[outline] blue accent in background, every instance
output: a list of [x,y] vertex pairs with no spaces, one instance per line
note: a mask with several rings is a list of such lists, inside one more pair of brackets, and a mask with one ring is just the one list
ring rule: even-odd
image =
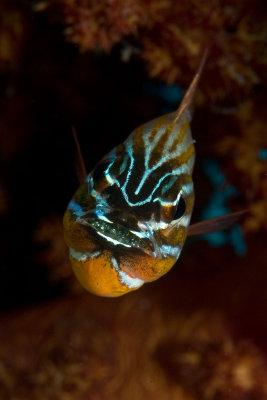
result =
[[182,99],[184,91],[176,84],[171,85],[167,85],[163,83],[157,82],[149,81],[144,84],[144,92],[148,94],[158,98],[165,103],[161,110],[162,114],[171,112],[178,108],[178,106]]
[[[237,195],[237,191],[233,185],[222,186],[226,184],[226,179],[222,173],[218,164],[213,160],[209,159],[204,161],[203,168],[206,175],[208,176],[214,187],[214,191],[210,198],[209,204],[203,210],[201,218],[203,220],[227,214],[227,213],[231,212],[225,204],[230,197]],[[239,224],[234,224],[228,232],[222,231],[204,235],[202,236],[212,247],[220,247],[226,244],[231,244],[237,254],[241,256],[246,253],[246,246]]]
[[262,160],[264,161],[267,160],[267,149],[263,149],[265,148],[261,149],[260,149],[258,153],[258,157]]

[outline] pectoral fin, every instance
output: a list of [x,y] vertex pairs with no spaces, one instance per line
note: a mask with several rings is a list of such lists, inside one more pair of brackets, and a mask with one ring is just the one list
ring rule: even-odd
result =
[[213,233],[219,231],[229,228],[231,225],[238,221],[239,218],[244,214],[248,212],[248,210],[242,210],[236,212],[230,213],[222,216],[216,217],[206,220],[193,224],[188,227],[188,233],[187,231],[188,236]]

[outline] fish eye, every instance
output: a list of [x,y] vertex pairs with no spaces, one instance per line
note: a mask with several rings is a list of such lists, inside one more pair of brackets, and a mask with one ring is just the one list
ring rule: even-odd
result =
[[173,220],[179,219],[180,218],[184,215],[186,208],[186,204],[184,199],[181,195],[177,205],[176,211],[174,215]]
[[95,182],[103,178],[105,174],[105,172],[110,164],[110,161],[105,161],[97,165],[93,172],[93,176],[94,182]]

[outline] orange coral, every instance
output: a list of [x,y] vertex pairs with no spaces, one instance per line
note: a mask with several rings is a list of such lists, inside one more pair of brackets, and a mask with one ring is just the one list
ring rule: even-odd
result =
[[56,7],[61,14],[61,19],[67,27],[65,30],[65,34],[68,39],[79,46],[82,51],[97,48],[107,51],[125,35],[132,34],[136,34],[138,26],[145,24],[147,20],[144,10],[142,6],[142,2],[133,0],[105,0],[100,2],[97,0],[83,0],[79,1],[73,0],[60,0],[58,1],[45,1],[38,4],[36,9],[41,10],[52,7]]
[[216,147],[219,156],[224,158],[221,161],[225,163],[224,168],[231,180],[242,194],[244,199],[250,207],[250,213],[245,220],[244,227],[247,231],[257,231],[260,229],[267,229],[267,222],[266,218],[267,212],[267,160],[260,158],[260,151],[267,148],[267,141],[265,132],[266,128],[266,120],[263,106],[264,100],[260,105],[258,101],[247,100],[236,109],[235,123],[229,132],[218,140]]
[[230,1],[226,3],[216,0],[209,0],[204,2],[164,0],[138,1],[102,1],[51,0],[40,3],[37,9],[41,10],[45,9],[50,10],[51,15],[58,18],[66,27],[65,34],[68,40],[77,44],[82,51],[97,48],[107,50],[126,35],[134,34],[139,41],[141,48],[140,56],[146,61],[151,76],[160,78],[169,83],[188,84],[197,67],[200,58],[206,46],[211,45],[209,61],[206,68],[206,78],[201,85],[202,91],[199,101],[206,99],[213,101],[223,100],[227,97],[239,97],[247,93],[264,78],[264,69],[267,65],[266,38],[267,38],[266,5],[260,0],[256,2],[249,0],[240,2]]
[[[207,80],[204,73],[204,83],[201,85],[206,96],[213,102],[223,99],[231,93],[231,96],[249,91],[254,85],[260,82],[261,77],[260,65],[267,65],[267,53],[264,45],[267,33],[265,17],[260,15],[259,11],[264,6],[260,1],[257,7],[254,2],[220,2],[213,0],[201,2],[193,1],[187,2],[162,2],[168,5],[164,11],[160,10],[161,16],[153,15],[155,22],[153,29],[144,39],[144,56],[149,65],[149,69],[153,76],[160,77],[169,83],[176,81],[184,82],[184,74],[189,79],[186,70],[192,74],[196,69],[197,62],[206,45],[211,45],[211,50],[206,69]],[[163,60],[169,60],[165,66]]]
[[[231,392],[231,400],[240,400],[245,397],[263,400],[267,397],[266,365],[260,353],[253,344],[243,339],[237,340],[233,338],[225,320],[220,313],[200,311],[186,315],[180,312],[171,314],[164,312],[163,305],[152,296],[149,300],[139,294],[125,298],[106,307],[106,301],[98,300],[89,301],[88,295],[56,302],[18,314],[9,320],[1,319],[7,329],[0,332],[0,351],[2,362],[0,369],[0,392],[7,399],[44,399],[51,398],[60,399],[81,398],[108,399],[127,399],[192,400],[228,399]],[[16,352],[10,360],[10,351],[15,348]]]

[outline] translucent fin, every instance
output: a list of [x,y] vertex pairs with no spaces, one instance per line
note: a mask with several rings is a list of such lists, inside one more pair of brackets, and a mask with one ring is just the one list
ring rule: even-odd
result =
[[209,48],[206,48],[206,49],[203,56],[197,71],[191,83],[184,96],[182,101],[179,106],[175,119],[177,121],[184,112],[188,110],[191,115],[192,109],[192,105],[195,95],[196,90],[202,73],[203,68],[205,64],[209,50]]
[[239,211],[227,214],[222,216],[216,217],[193,224],[188,227],[188,233],[187,231],[188,236],[213,233],[219,231],[223,230],[228,228],[238,220],[244,213],[248,212],[248,210],[241,210],[243,211]]
[[72,131],[75,144],[77,153],[76,152],[75,163],[75,168],[78,179],[80,184],[82,184],[85,180],[88,174],[87,175],[86,169],[79,142],[76,131],[74,126],[72,126]]

